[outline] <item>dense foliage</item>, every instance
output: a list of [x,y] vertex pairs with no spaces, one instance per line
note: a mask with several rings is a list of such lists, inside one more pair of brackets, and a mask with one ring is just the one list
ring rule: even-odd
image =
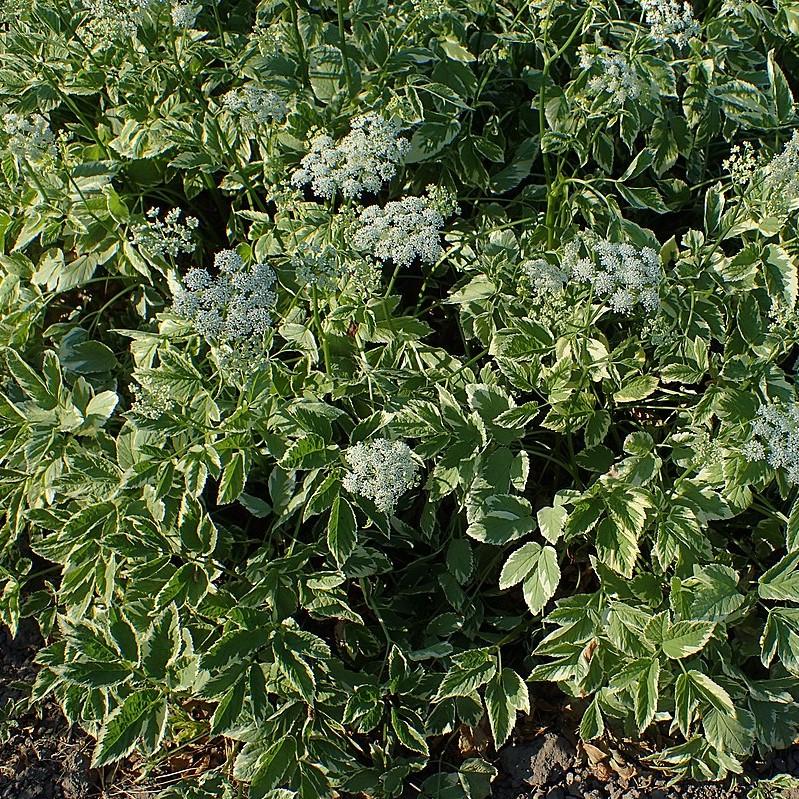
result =
[[[251,783],[250,797],[314,799],[349,793],[483,799],[495,770],[491,760],[538,693],[560,688],[582,715],[581,736],[650,737],[656,765],[680,776],[716,778],[738,769],[751,752],[786,746],[799,730],[799,411],[796,394],[799,137],[790,77],[799,75],[799,2],[557,0],[351,0],[4,0],[0,25],[0,344],[4,372],[0,397],[0,615],[11,628],[32,615],[47,639],[33,697],[55,696],[68,717],[97,738],[94,764],[110,764],[137,750],[156,763],[166,749],[222,735],[230,739],[231,763],[170,796],[231,796],[237,782]],[[486,717],[493,745],[462,757],[454,741]]]

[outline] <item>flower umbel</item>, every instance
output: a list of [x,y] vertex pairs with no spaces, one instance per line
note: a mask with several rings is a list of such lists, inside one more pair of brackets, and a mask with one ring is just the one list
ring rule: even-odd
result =
[[365,192],[376,193],[384,183],[392,178],[410,146],[408,140],[401,137],[398,123],[373,114],[369,114],[353,119],[351,132],[337,143],[327,134],[319,134],[312,140],[310,152],[301,160],[300,168],[293,173],[291,181],[294,186],[299,188],[310,184],[315,195],[325,198],[332,198],[338,190],[345,198],[358,198]]
[[392,260],[399,267],[407,267],[417,258],[424,263],[434,263],[441,257],[443,250],[440,241],[440,233],[445,221],[440,208],[451,211],[458,208],[452,203],[448,203],[435,187],[428,187],[428,197],[407,197],[400,200],[387,203],[384,208],[373,206],[365,208],[360,214],[357,231],[353,238],[353,244],[359,250],[371,253],[375,257],[384,261]]
[[223,104],[227,110],[240,116],[247,116],[257,123],[263,124],[272,121],[282,121],[287,115],[287,106],[285,102],[276,92],[252,85],[248,85],[228,91],[222,99]]
[[700,27],[694,17],[691,5],[687,2],[679,2],[679,0],[640,0],[640,4],[644,13],[646,22],[650,29],[650,34],[655,41],[661,44],[671,43],[678,47],[684,47],[692,37],[698,36],[700,32]]
[[757,160],[751,142],[745,141],[741,147],[737,143],[731,147],[729,157],[723,161],[722,165],[725,171],[727,171],[734,183],[743,186],[747,185],[757,170]]
[[765,460],[773,469],[784,469],[788,480],[794,484],[799,484],[799,403],[781,403],[777,402],[761,406],[758,410],[757,417],[751,424],[752,438],[741,448],[746,459],[753,462]]
[[168,211],[163,220],[159,219],[160,209],[156,207],[148,210],[147,215],[149,222],[131,226],[134,244],[151,253],[162,258],[168,256],[174,258],[182,253],[189,254],[195,250],[194,231],[198,228],[199,222],[195,217],[186,217],[185,222],[181,222],[181,209],[175,208]]
[[172,22],[176,28],[189,29],[193,27],[200,12],[201,7],[191,2],[177,2],[172,5],[171,14]]
[[235,250],[226,250],[216,254],[215,265],[219,273],[215,278],[204,268],[191,268],[184,277],[182,284],[174,296],[173,309],[176,314],[192,321],[197,331],[211,344],[241,344],[256,347],[263,341],[263,336],[272,326],[272,311],[276,303],[276,294],[272,289],[276,279],[274,272],[268,264],[258,263],[247,269],[242,259]]
[[799,131],[794,131],[792,138],[788,141],[781,152],[772,158],[763,170],[763,178],[762,195],[765,205],[764,210],[771,215],[778,216],[791,210],[795,201],[799,198]]
[[613,107],[620,108],[629,100],[638,98],[641,93],[643,84],[635,69],[626,56],[605,46],[582,46],[580,53],[580,67],[584,70],[591,70],[592,74],[586,85],[586,92],[589,97],[597,97],[610,102]]
[[342,483],[345,489],[351,493],[363,496],[373,501],[380,511],[390,515],[395,511],[397,503],[401,496],[416,485],[418,481],[418,465],[414,459],[412,451],[404,442],[381,439],[356,444],[346,449],[344,454],[349,470]]
[[[627,243],[615,243],[589,235],[584,235],[567,243],[564,253],[563,265],[578,282],[591,284],[596,295],[608,303],[613,310],[619,313],[632,313],[638,303],[648,311],[654,311],[659,305],[659,289],[662,273],[659,255],[652,247],[638,249]],[[586,257],[580,257],[582,242],[590,254]]]
[[56,154],[55,137],[50,128],[48,120],[40,114],[25,116],[13,112],[4,114],[2,120],[2,130],[8,136],[7,147],[8,151],[17,158],[22,160],[39,162],[48,157],[53,158]]
[[292,255],[290,263],[295,272],[299,284],[316,288],[323,292],[332,291],[336,286],[342,273],[336,259],[335,251],[330,248],[321,249],[317,247],[312,247]]

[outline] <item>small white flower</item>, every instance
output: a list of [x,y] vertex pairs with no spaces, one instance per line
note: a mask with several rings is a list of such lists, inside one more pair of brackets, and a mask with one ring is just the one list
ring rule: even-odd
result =
[[730,176],[733,182],[743,186],[747,185],[757,170],[758,164],[751,142],[745,141],[742,146],[736,144],[731,147],[729,157],[723,161],[722,165],[724,169]]
[[586,86],[586,92],[589,97],[598,97],[608,102],[615,108],[622,108],[627,101],[636,99],[641,95],[644,84],[638,75],[634,67],[623,53],[615,51],[605,46],[592,46],[582,45],[580,53],[580,68],[593,72]]
[[170,210],[161,221],[159,218],[160,208],[150,208],[146,215],[150,221],[146,223],[133,225],[131,229],[133,234],[133,243],[145,250],[162,258],[168,256],[174,258],[183,253],[188,254],[194,251],[195,245],[193,238],[193,234],[199,223],[195,217],[187,217],[184,223],[180,221],[182,211],[177,208]]
[[317,247],[310,247],[297,252],[292,257],[290,263],[294,270],[300,284],[312,287],[324,292],[332,291],[337,286],[342,273],[336,258],[335,252],[330,248],[321,249]]
[[369,442],[355,444],[343,452],[349,469],[342,482],[345,489],[351,493],[363,496],[373,501],[379,510],[387,514],[394,513],[397,503],[401,496],[414,487],[418,480],[418,465],[410,448],[403,442],[380,438]]
[[371,114],[353,119],[351,132],[337,143],[327,134],[319,134],[312,140],[310,151],[302,160],[299,168],[292,175],[291,182],[297,189],[309,184],[315,195],[331,199],[339,190],[345,198],[359,198],[364,192],[377,193],[384,183],[392,178],[410,146],[408,140],[401,137],[398,123]]
[[757,417],[750,425],[752,438],[743,445],[742,450],[744,456],[749,462],[766,461],[773,469],[784,469],[790,483],[799,484],[799,403],[776,403],[761,406],[758,410]]
[[8,136],[7,147],[8,151],[18,159],[35,162],[48,158],[54,158],[57,152],[55,144],[55,137],[50,128],[48,120],[41,115],[35,113],[28,116],[23,116],[17,113],[9,112],[2,117],[2,130]]
[[534,295],[539,296],[558,294],[563,291],[570,275],[561,269],[542,258],[533,260],[529,260],[522,263],[521,268],[530,290]]
[[83,31],[90,44],[101,46],[106,46],[135,36],[143,11],[160,0],[85,0],[84,5],[87,16],[83,23]]
[[145,419],[154,420],[173,409],[175,402],[170,393],[168,386],[163,382],[158,380],[158,371],[140,374],[137,379],[140,385],[131,387],[131,391],[135,399],[130,410],[131,414]]
[[694,17],[691,5],[687,2],[679,2],[679,0],[640,0],[640,4],[644,13],[646,22],[650,30],[650,34],[655,41],[661,44],[670,42],[678,47],[684,47],[690,39],[699,35],[700,27]]
[[228,91],[222,98],[223,104],[227,110],[240,116],[247,116],[257,123],[262,124],[272,121],[282,121],[286,116],[288,110],[285,101],[275,92],[252,85],[248,85]]
[[770,160],[763,169],[763,174],[761,195],[764,203],[764,211],[770,215],[779,216],[789,211],[794,203],[799,197],[799,131],[794,131],[792,138],[786,144],[781,152]]
[[273,289],[276,277],[271,267],[262,263],[246,268],[243,260],[235,250],[225,250],[215,256],[215,267],[219,273],[215,278],[206,269],[194,268],[187,272],[173,299],[173,312],[191,321],[196,329],[210,344],[243,345],[257,349],[265,334],[272,326],[272,312],[278,300]]
[[[440,241],[440,234],[445,220],[437,206],[442,207],[441,198],[428,186],[428,197],[407,197],[400,200],[387,203],[384,208],[373,206],[365,208],[360,214],[357,231],[352,239],[355,248],[369,253],[383,261],[391,260],[400,267],[407,267],[417,258],[424,263],[434,263],[441,257],[443,250]],[[452,209],[452,203],[443,203],[444,209]]]
[[[650,247],[638,249],[628,243],[616,243],[601,239],[587,232],[569,242],[564,249],[562,264],[576,282],[591,284],[595,295],[608,303],[615,312],[626,314],[632,313],[639,304],[652,313],[659,307],[659,287],[662,276],[659,254]],[[590,252],[588,257],[580,257],[583,246]]]
[[171,11],[171,16],[173,24],[176,28],[185,29],[191,29],[195,25],[196,19],[200,12],[201,7],[191,2],[178,2],[173,4]]

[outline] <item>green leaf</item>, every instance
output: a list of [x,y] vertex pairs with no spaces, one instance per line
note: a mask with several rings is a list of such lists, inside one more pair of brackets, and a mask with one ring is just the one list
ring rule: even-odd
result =
[[9,349],[5,354],[7,366],[11,375],[26,395],[37,402],[43,409],[54,409],[58,403],[57,397],[53,395],[39,375],[34,372],[29,365],[22,360],[15,350]]
[[297,653],[287,647],[281,638],[276,637],[272,644],[275,660],[281,672],[290,686],[299,693],[308,704],[313,704],[316,693],[316,684],[312,669],[306,661]]
[[522,582],[535,567],[541,552],[541,546],[534,542],[528,542],[509,556],[502,569],[499,580],[499,589],[504,590]]
[[355,549],[357,542],[357,525],[355,515],[349,503],[338,494],[334,497],[327,528],[327,544],[338,565],[342,566]]
[[434,699],[436,702],[449,697],[460,696],[470,696],[476,689],[490,680],[496,672],[496,665],[494,656],[489,649],[479,649],[465,652],[455,658],[452,665],[444,676]]
[[799,550],[799,498],[793,504],[786,526],[786,545],[789,553],[793,553]]
[[246,482],[247,468],[247,461],[244,453],[236,450],[232,455],[224,468],[220,482],[217,497],[217,505],[223,505],[231,503],[241,496]]
[[758,581],[758,593],[761,599],[785,601],[799,603],[799,552],[792,552],[784,557],[774,566],[763,574]]
[[657,709],[660,669],[659,659],[653,658],[643,670],[634,693],[634,707],[636,724],[639,732],[643,732],[651,723]]
[[473,520],[467,529],[467,534],[478,541],[501,545],[523,536],[535,529],[535,522],[532,517],[529,502],[523,498],[507,494],[497,494],[486,497],[480,504],[477,517]]
[[111,349],[103,343],[97,341],[85,340],[63,348],[58,357],[64,369],[82,375],[98,374],[111,371],[117,366],[117,360]]
[[321,436],[314,434],[306,434],[304,437],[294,442],[288,449],[281,460],[281,466],[286,469],[306,469],[319,468],[327,464],[332,459],[332,451]]
[[543,536],[551,543],[556,543],[561,536],[568,513],[565,507],[561,506],[556,506],[552,507],[544,507],[539,510],[537,514],[538,525]]
[[611,422],[611,417],[608,411],[602,409],[593,413],[589,419],[584,430],[584,438],[586,447],[591,448],[601,444],[605,438],[610,428]]
[[663,653],[671,659],[680,659],[695,654],[703,649],[711,637],[715,629],[715,623],[704,621],[679,621],[670,627],[667,636],[661,645]]
[[181,648],[181,641],[178,612],[175,605],[171,604],[152,622],[141,646],[141,665],[147,676],[158,681],[166,676],[167,667],[177,658]]
[[791,121],[794,116],[793,108],[794,102],[790,86],[782,70],[776,61],[774,49],[768,52],[767,67],[772,100],[775,109],[778,122],[783,123]]
[[613,398],[616,402],[623,403],[640,401],[651,395],[658,388],[658,378],[653,375],[642,375],[632,379],[614,393]]
[[639,552],[638,537],[636,533],[627,526],[618,523],[610,518],[606,518],[597,526],[595,542],[597,554],[602,562],[618,573],[631,578]]
[[468,539],[462,538],[454,538],[450,543],[447,550],[446,561],[448,570],[461,585],[465,585],[471,577],[474,567],[472,549]]
[[291,768],[297,761],[297,747],[295,739],[289,735],[271,745],[259,755],[253,770],[253,774],[249,792],[250,799],[269,799],[270,793],[279,786]]
[[558,586],[561,574],[556,551],[552,546],[544,546],[541,551],[533,570],[525,579],[523,583],[523,592],[526,604],[533,615],[540,613],[546,604],[553,596]]
[[91,398],[86,407],[85,414],[87,421],[91,421],[103,422],[111,416],[117,405],[119,400],[118,395],[112,391],[103,391]]
[[525,138],[518,147],[513,156],[510,164],[502,170],[491,177],[489,184],[491,190],[495,193],[503,193],[515,188],[529,175],[538,152],[538,136]]
[[74,661],[66,663],[63,667],[63,676],[67,681],[91,688],[107,687],[120,684],[129,678],[132,674],[131,669],[123,663]]
[[121,705],[111,712],[101,727],[92,759],[92,767],[97,768],[122,759],[132,752],[148,721],[160,704],[161,696],[159,690],[147,689],[130,694]]
[[696,670],[689,670],[683,675],[689,680],[691,693],[700,701],[705,703],[722,714],[733,715],[735,711],[735,707],[727,691],[706,675]]
[[703,727],[707,738],[711,745],[723,753],[734,755],[743,755],[749,753],[754,741],[755,726],[753,717],[749,712],[737,707],[732,714],[714,709],[709,710],[703,719]]
[[769,244],[766,248],[763,266],[769,294],[773,297],[778,298],[790,308],[795,307],[799,293],[799,275],[796,262],[785,249],[775,244]]
[[438,41],[442,49],[450,59],[461,62],[467,63],[475,60],[475,56],[471,53],[460,43],[451,39],[447,38]]
[[392,706],[391,713],[391,722],[398,739],[402,745],[411,750],[426,756],[429,755],[428,745],[425,738],[424,725],[420,717],[415,713],[407,709],[398,709]]
[[579,728],[581,740],[589,741],[601,736],[604,732],[605,728],[603,717],[599,705],[598,696],[595,696],[584,712]]
[[529,693],[526,685],[521,679],[517,673],[510,669],[503,668],[502,672],[494,675],[487,685],[485,691],[485,703],[488,716],[496,749],[503,745],[510,735],[515,725],[517,710],[529,713]]
[[639,209],[650,210],[660,214],[668,213],[669,210],[657,189],[653,187],[638,188],[628,187],[616,182],[616,189],[631,207],[635,209]]
[[221,734],[230,728],[239,717],[243,709],[246,681],[243,674],[225,694],[217,706],[211,720],[210,732],[212,736]]

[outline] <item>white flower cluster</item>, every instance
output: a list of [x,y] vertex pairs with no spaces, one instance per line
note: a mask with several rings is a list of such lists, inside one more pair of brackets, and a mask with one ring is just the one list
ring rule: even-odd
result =
[[7,150],[18,159],[33,162],[41,161],[46,157],[56,157],[55,137],[50,128],[47,119],[39,114],[24,116],[11,112],[5,114],[2,118],[2,129],[8,137]]
[[411,449],[403,442],[380,438],[366,443],[358,443],[345,450],[344,454],[349,470],[342,483],[346,491],[363,496],[373,501],[379,510],[392,515],[401,496],[417,484],[418,465],[414,459]]
[[792,484],[799,484],[799,403],[773,403],[759,407],[756,419],[751,423],[752,438],[743,446],[742,451],[747,460],[754,462],[765,460],[774,469],[784,468],[788,479]]
[[250,41],[255,44],[261,56],[265,58],[275,58],[292,46],[291,39],[280,22],[275,22],[270,19],[265,20],[257,18],[249,37]]
[[698,36],[700,32],[700,27],[694,17],[691,5],[687,2],[681,2],[677,0],[640,0],[640,4],[645,15],[646,22],[650,29],[650,34],[655,41],[662,44],[670,42],[679,47],[684,47],[692,37]]
[[729,157],[724,160],[722,164],[723,168],[730,176],[733,182],[741,186],[746,186],[754,175],[758,167],[758,163],[751,142],[745,141],[742,146],[736,144],[731,147]]
[[531,293],[540,298],[562,293],[569,278],[569,273],[541,258],[527,260],[521,264],[522,272]]
[[257,345],[272,325],[272,312],[276,303],[276,295],[273,289],[276,277],[270,265],[259,263],[247,269],[241,256],[234,250],[225,250],[216,255],[214,264],[219,274],[214,278],[206,269],[193,268],[186,273],[181,286],[174,296],[173,309],[176,314],[192,321],[196,330],[212,344],[244,344]]
[[298,281],[301,285],[313,287],[323,292],[328,292],[335,289],[342,274],[342,270],[339,266],[334,251],[330,248],[321,249],[317,247],[310,247],[294,254],[291,259],[290,264],[295,271]]
[[190,29],[194,27],[197,17],[200,13],[201,7],[192,2],[177,2],[172,4],[171,15],[173,24],[176,28],[183,29]]
[[262,124],[272,121],[282,121],[286,116],[288,110],[285,101],[275,92],[252,85],[248,85],[228,91],[222,98],[222,103],[227,110],[235,114],[248,117],[258,124]]
[[[596,295],[607,302],[612,309],[619,313],[631,313],[638,303],[651,312],[659,307],[659,289],[662,273],[658,252],[649,247],[638,249],[627,243],[616,243],[585,235],[568,243],[564,251],[563,265],[578,282],[591,284]],[[584,242],[589,251],[589,257],[580,257],[580,245]]]
[[188,254],[194,251],[193,232],[197,229],[199,222],[195,217],[186,217],[185,223],[180,221],[182,211],[177,208],[169,210],[163,220],[159,220],[160,208],[156,207],[148,210],[146,215],[150,221],[146,223],[133,225],[131,229],[133,234],[133,243],[155,255],[162,257],[170,256],[174,258],[183,253]]
[[789,210],[794,202],[799,198],[799,131],[794,131],[793,136],[780,153],[776,156],[764,167],[762,187],[762,195],[767,213],[774,215],[779,215]]
[[364,192],[377,193],[383,183],[391,179],[410,148],[409,140],[400,137],[400,124],[369,113],[353,120],[350,133],[338,142],[323,133],[312,139],[310,151],[302,160],[299,168],[292,175],[291,182],[297,189],[310,184],[315,195],[325,198],[333,198],[338,190],[345,198],[359,198]]
[[173,409],[175,403],[167,386],[163,383],[156,380],[154,375],[158,373],[142,374],[138,377],[139,385],[130,387],[134,400],[130,410],[131,414],[145,419],[154,420]]
[[608,100],[614,107],[620,108],[629,100],[633,100],[639,97],[642,91],[643,84],[634,67],[623,53],[615,51],[606,46],[592,47],[583,45],[580,51],[580,67],[584,70],[590,70],[595,73],[589,79],[586,86],[586,93],[591,97],[597,97]]
[[748,0],[723,0],[720,11],[721,15],[743,16],[746,10],[748,4]]
[[83,24],[83,32],[90,43],[94,45],[108,45],[121,40],[135,36],[142,13],[146,8],[160,0],[86,0],[85,9],[88,15]]
[[444,225],[444,214],[458,210],[450,194],[436,187],[427,188],[427,197],[409,197],[387,203],[385,207],[371,206],[364,209],[359,217],[357,230],[353,238],[353,245],[359,250],[371,253],[374,257],[384,261],[392,260],[397,266],[407,267],[417,258],[424,263],[434,263],[441,257],[443,250],[440,241],[440,232]]

